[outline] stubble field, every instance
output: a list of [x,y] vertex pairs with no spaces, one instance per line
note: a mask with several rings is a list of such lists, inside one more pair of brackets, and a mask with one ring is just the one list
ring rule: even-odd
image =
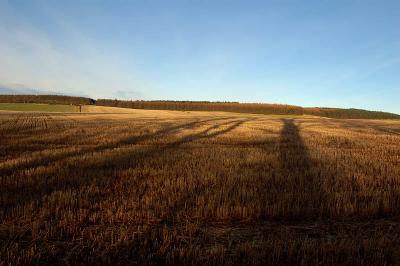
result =
[[0,264],[30,264],[34,263],[89,264],[281,264],[360,265],[364,264],[387,265],[400,263],[400,121],[388,120],[340,120],[310,117],[291,117],[209,112],[187,112],[132,110],[123,114],[107,113],[111,109],[91,107],[87,114],[0,112]]

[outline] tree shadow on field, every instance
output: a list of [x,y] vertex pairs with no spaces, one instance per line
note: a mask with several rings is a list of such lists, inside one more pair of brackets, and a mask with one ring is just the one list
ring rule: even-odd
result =
[[[280,217],[277,211],[273,219],[283,221],[298,220],[316,220],[322,215],[321,202],[324,202],[321,181],[312,171],[312,161],[305,145],[302,139],[298,128],[292,119],[286,119],[282,121],[284,125],[280,134],[279,149],[280,172],[279,180],[272,181],[277,193],[287,200],[278,201],[286,203]],[[130,258],[140,259],[139,254],[159,254],[161,247],[163,244],[165,232],[169,232],[173,235],[172,231],[180,226],[185,226],[185,222],[184,218],[178,216],[180,212],[185,211],[185,208],[192,209],[196,204],[196,199],[202,194],[211,189],[215,194],[222,188],[219,186],[211,188],[206,186],[201,186],[193,190],[181,192],[178,199],[169,209],[166,216],[158,223],[150,226],[144,231],[140,237],[108,254],[109,258],[120,258],[120,254],[126,254],[130,252]],[[167,239],[177,245],[190,246],[187,242],[181,243],[178,232],[175,240]],[[263,194],[269,192],[270,187],[261,188],[259,197],[265,199]],[[190,216],[186,222],[195,224],[199,223],[201,224],[205,221],[191,221]],[[242,124],[244,122],[239,122],[229,127],[234,128]],[[253,222],[263,222],[264,217],[260,217]],[[161,253],[158,259],[163,260],[166,258]],[[195,238],[191,238],[187,241],[199,241]],[[205,243],[196,243],[200,246]],[[271,204],[268,201],[263,204]],[[144,261],[149,258],[143,257]],[[250,231],[255,231],[253,227]]]
[[324,197],[322,182],[321,178],[313,171],[312,164],[308,151],[302,139],[298,128],[293,119],[285,119],[281,121],[285,124],[281,132],[281,139],[279,145],[279,156],[281,168],[281,174],[278,181],[278,189],[282,193],[282,197],[286,199],[286,206],[283,206],[282,218],[295,219],[306,219],[306,220],[319,218],[323,214],[323,210],[322,206],[325,200]]
[[40,166],[48,166],[56,162],[64,160],[69,158],[82,156],[86,154],[100,152],[117,148],[127,145],[132,144],[136,144],[153,138],[162,137],[168,134],[174,133],[180,130],[187,129],[191,129],[204,123],[208,122],[217,121],[225,118],[214,118],[202,120],[198,120],[194,121],[184,124],[175,125],[163,128],[153,133],[149,133],[141,135],[134,136],[130,136],[122,139],[116,142],[101,144],[95,147],[85,148],[79,151],[75,151],[65,152],[49,157],[39,158],[35,160],[31,160],[20,163],[17,165],[8,167],[4,167],[0,170],[0,174],[4,176],[7,175],[14,174],[18,171],[23,171],[28,168],[32,168]]
[[[166,229],[167,231],[176,229],[183,225],[182,221],[179,217],[180,212],[189,207],[194,206],[198,196],[203,193],[209,188],[204,185],[181,191],[177,196],[176,200],[166,209],[165,213],[158,222],[148,225],[146,229],[136,238],[110,251],[107,255],[110,260],[119,260],[127,263],[133,260],[137,262],[143,260],[148,262],[148,258],[144,257],[139,257],[148,254],[152,256],[160,251],[160,245],[162,245]],[[188,135],[163,147],[150,150],[143,155],[146,155],[139,160],[143,161],[147,158],[152,158],[157,154],[160,158],[173,151],[181,145],[204,139],[208,139],[228,133],[253,119],[241,119],[226,122],[211,126],[204,130],[198,133]],[[156,261],[166,259],[161,257],[155,256],[152,260]],[[221,126],[227,126],[226,128],[220,129]],[[126,256],[121,258],[121,254]]]
[[[230,121],[213,125],[198,133],[190,134],[170,143],[156,145],[146,149],[140,150],[134,152],[130,151],[115,154],[111,157],[102,157],[80,163],[73,162],[65,167],[62,173],[51,173],[57,177],[49,179],[44,183],[34,185],[13,191],[7,190],[3,191],[11,197],[16,202],[3,205],[5,213],[7,210],[12,211],[12,209],[19,206],[24,203],[43,200],[45,196],[49,195],[56,191],[60,192],[69,190],[82,188],[94,183],[101,187],[111,186],[118,180],[114,178],[117,172],[121,172],[129,168],[134,168],[140,163],[151,157],[162,154],[183,144],[206,138],[214,137],[229,132],[246,121],[244,120],[230,120]],[[101,151],[116,148],[123,148],[131,144],[135,144],[141,141],[158,137],[165,137],[169,134],[177,133],[180,129],[190,129],[203,123],[219,120],[223,118],[214,118],[205,120],[192,122],[182,125],[174,126],[162,129],[153,134],[129,137],[122,140],[115,144],[99,146],[85,152],[89,153],[94,151]],[[228,125],[226,129],[218,130],[220,126]],[[103,176],[108,178],[99,179],[98,176]]]
[[347,120],[345,121],[338,121],[339,126],[348,129],[371,130],[373,130],[377,132],[386,134],[391,135],[396,135],[400,136],[400,128],[393,128],[387,127],[384,125],[374,124],[370,122],[357,121],[351,120]]
[[[255,119],[240,119],[242,120],[230,121],[221,124],[212,126],[205,130],[197,134],[187,136],[175,142],[170,144],[165,151],[166,151],[170,148],[173,148],[182,144],[202,139],[208,139],[228,133],[246,123]],[[206,189],[210,189],[207,187],[202,187],[195,190],[184,193],[181,196],[177,201],[177,202],[168,212],[168,216],[164,217],[161,223],[163,225],[173,226],[175,224],[178,212],[184,208],[184,206],[190,206],[194,204],[200,194],[201,195]],[[208,133],[212,130],[217,129],[221,126],[226,126],[224,125],[229,125],[225,129],[217,130],[211,133]]]
[[[148,140],[165,137],[185,129],[192,129],[205,123],[224,119],[224,117],[218,118],[198,119],[187,123],[168,126],[162,128],[152,133],[148,133],[140,135],[129,136],[116,142],[101,144],[97,146],[83,149],[79,151],[74,151],[66,152],[49,157],[42,157],[32,161],[27,161],[11,167],[0,169],[0,175],[5,178],[9,175],[15,176],[20,172],[26,171],[30,168],[41,167],[50,167],[57,162],[75,158],[79,161],[80,158],[94,153],[111,151],[111,150],[141,143]],[[31,185],[19,186],[14,189],[5,186],[0,188],[3,199],[0,205],[5,211],[30,201],[39,199],[44,195],[49,194],[53,191],[62,189],[66,186],[78,187],[81,181],[73,177],[81,177],[86,172],[81,172],[71,173],[70,179],[63,183],[56,175],[60,174],[51,172],[41,179],[47,182]],[[99,165],[100,169],[107,168],[109,162],[105,161],[104,163]],[[78,165],[75,170],[79,169],[83,166]],[[86,169],[92,171],[93,169]]]

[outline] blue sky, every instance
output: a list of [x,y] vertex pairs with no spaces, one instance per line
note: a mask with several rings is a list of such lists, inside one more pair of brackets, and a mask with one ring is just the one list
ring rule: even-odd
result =
[[0,86],[17,89],[34,88],[46,91],[100,98],[228,101],[282,103],[309,106],[351,107],[400,113],[400,1],[337,0],[223,1],[64,1],[0,1]]

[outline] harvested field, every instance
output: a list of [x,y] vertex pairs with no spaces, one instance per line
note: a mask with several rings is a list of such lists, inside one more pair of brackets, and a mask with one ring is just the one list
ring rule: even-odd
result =
[[64,264],[245,264],[396,265],[400,260],[400,120],[343,120],[297,116],[274,116],[211,112],[191,112],[130,110],[123,114],[104,107],[86,107],[99,110],[84,110],[87,114],[59,113],[0,113],[0,256],[3,264],[59,263]]
[[28,112],[26,111],[33,112],[79,112],[79,106],[62,104],[49,104],[27,103],[4,103],[0,102],[0,110],[7,111],[21,111]]

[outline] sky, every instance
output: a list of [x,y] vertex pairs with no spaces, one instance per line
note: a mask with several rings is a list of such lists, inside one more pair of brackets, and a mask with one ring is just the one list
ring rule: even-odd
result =
[[229,1],[207,0],[177,1],[173,0],[107,1],[94,0],[76,1],[57,1],[0,0],[0,87],[18,90],[25,89],[35,89],[46,92],[104,98],[159,100],[195,100],[279,103],[306,106],[320,106],[369,109],[400,113],[400,0],[321,0]]

